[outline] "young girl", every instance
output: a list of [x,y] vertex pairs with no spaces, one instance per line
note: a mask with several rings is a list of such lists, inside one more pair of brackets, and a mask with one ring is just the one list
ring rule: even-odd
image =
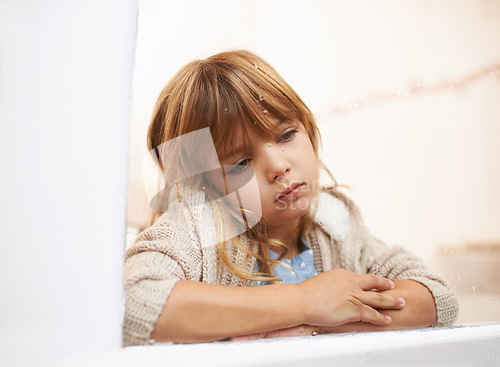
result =
[[362,330],[382,330],[436,326],[454,322],[457,314],[457,299],[445,281],[427,269],[420,259],[399,247],[389,247],[368,232],[356,207],[339,189],[333,178],[331,186],[319,188],[318,181],[320,168],[328,171],[318,159],[320,135],[311,112],[290,86],[262,59],[246,50],[222,53],[185,65],[168,84],[159,97],[148,133],[148,146],[164,175],[167,188],[150,201],[152,206],[162,212],[151,227],[140,233],[132,247],[127,250],[124,277],[126,296],[126,312],[123,328],[124,346],[169,341],[181,343],[302,335]]

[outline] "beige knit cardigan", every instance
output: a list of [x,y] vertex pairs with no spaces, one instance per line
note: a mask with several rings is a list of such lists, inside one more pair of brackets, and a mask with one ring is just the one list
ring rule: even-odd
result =
[[[123,346],[146,344],[154,325],[162,310],[172,289],[179,280],[194,280],[207,283],[231,286],[243,286],[242,281],[224,266],[217,253],[215,245],[217,236],[211,206],[205,202],[204,192],[195,192],[184,196],[181,203],[175,202],[168,211],[161,216],[154,225],[140,233],[133,244],[125,254],[124,283],[126,300],[125,317],[123,325]],[[429,270],[419,258],[399,246],[389,246],[371,235],[365,227],[357,207],[343,194],[331,187],[321,194],[313,228],[305,238],[313,251],[314,265],[318,273],[337,268],[343,268],[359,274],[372,273],[392,280],[411,279],[419,282],[427,287],[434,296],[437,314],[437,321],[434,326],[450,324],[456,319],[458,311],[457,298],[445,280]],[[256,259],[252,258],[245,263],[245,255],[241,250],[228,246],[228,250],[234,263],[251,271],[255,266]],[[258,244],[246,242],[255,251]]]

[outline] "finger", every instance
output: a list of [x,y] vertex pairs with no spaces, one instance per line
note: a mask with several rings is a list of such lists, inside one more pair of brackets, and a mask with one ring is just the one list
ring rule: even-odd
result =
[[390,316],[382,314],[375,309],[371,307],[364,304],[359,305],[360,316],[361,315],[360,321],[369,323],[375,325],[381,326],[385,326],[390,324],[392,320]]
[[348,307],[344,309],[345,315],[346,316],[345,321],[340,324],[355,322],[364,322],[376,325],[388,325],[392,321],[390,317],[382,314],[375,309],[365,304],[355,297],[351,297],[346,304]]
[[394,309],[398,310],[403,308],[405,306],[405,302],[404,298],[393,295],[387,294],[383,292],[379,292],[363,291],[357,297],[361,302],[371,307],[375,308],[390,309]]
[[372,274],[367,274],[359,276],[358,280],[358,284],[360,288],[366,291],[373,290],[373,289],[380,290],[387,290],[396,288],[394,282],[388,279]]

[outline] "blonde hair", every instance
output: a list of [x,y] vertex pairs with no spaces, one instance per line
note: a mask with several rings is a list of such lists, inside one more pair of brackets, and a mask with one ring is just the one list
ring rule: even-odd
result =
[[[240,127],[246,138],[249,127],[261,134],[272,134],[276,129],[276,119],[289,119],[301,122],[307,132],[320,167],[325,169],[336,185],[335,181],[329,171],[319,159],[320,135],[312,113],[298,95],[268,63],[251,52],[240,50],[220,53],[203,60],[193,61],[182,68],[165,87],[159,96],[148,131],[148,149],[156,152],[157,158],[162,154],[157,150],[161,144],[180,136],[209,127],[218,154],[233,147],[229,146],[234,140],[236,127]],[[232,244],[244,252],[247,257],[245,263],[252,257],[256,257],[260,262],[261,266],[257,274],[235,265],[229,258],[226,241],[218,242],[218,253],[224,264],[246,284],[251,280],[269,281],[273,283],[281,280],[273,275],[273,269],[286,254],[287,247],[281,242],[267,237],[264,226],[259,224],[251,228],[247,227],[247,232],[231,239]],[[197,160],[204,159],[203,151],[190,155],[190,163],[182,155],[170,156],[168,162],[159,162],[160,168],[167,173],[189,164],[200,164]],[[214,206],[219,237],[222,238],[223,223],[228,223],[230,213]],[[308,214],[300,219],[299,236],[305,236],[313,225],[313,215]],[[268,250],[271,245],[283,248],[283,252],[277,260],[269,259]],[[191,179],[190,186],[197,188],[208,185],[201,177]],[[252,251],[241,236],[245,236],[251,241],[258,241],[258,252]],[[168,205],[168,189],[165,196],[157,198],[162,202],[162,208]],[[153,214],[152,223],[158,218],[161,212],[157,211]],[[205,188],[208,198],[212,195],[209,189]]]

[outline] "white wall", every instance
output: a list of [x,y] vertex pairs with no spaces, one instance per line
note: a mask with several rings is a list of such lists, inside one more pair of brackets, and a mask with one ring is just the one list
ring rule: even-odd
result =
[[[324,141],[324,159],[338,181],[353,186],[352,194],[360,205],[369,228],[385,242],[402,244],[431,262],[440,245],[460,246],[467,242],[500,241],[500,143],[500,2],[493,0],[358,1],[301,0],[259,1],[208,1],[166,2],[159,0],[141,0],[140,5],[137,58],[137,67],[134,77],[134,98],[132,110],[129,225],[141,227],[147,225],[148,211],[140,168],[140,159],[146,150],[146,132],[156,98],[164,85],[182,65],[191,60],[229,49],[246,48],[255,52],[270,62],[298,92],[316,115]],[[497,66],[464,84],[462,80],[491,66]]]
[[0,242],[0,366],[46,366],[76,355],[121,347],[122,297],[121,279],[126,223],[127,172],[130,107],[137,10],[136,0],[91,1],[44,1],[12,0],[0,2]]

